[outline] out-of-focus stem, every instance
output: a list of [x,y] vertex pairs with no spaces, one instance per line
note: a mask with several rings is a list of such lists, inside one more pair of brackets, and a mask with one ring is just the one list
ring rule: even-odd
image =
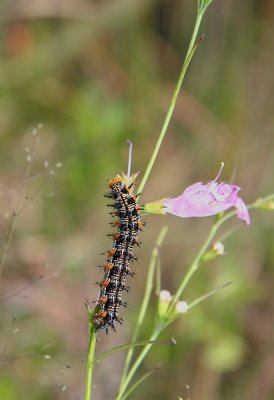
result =
[[[159,247],[161,246],[165,236],[167,232],[167,228],[165,225],[161,230],[156,241],[155,246],[152,251],[151,259],[149,264],[148,273],[146,281],[146,287],[142,304],[138,317],[134,332],[132,338],[131,342],[133,343],[137,340],[139,332],[143,322],[147,309],[153,286],[153,279],[157,262]],[[124,369],[121,380],[120,388],[122,388],[123,384],[125,380],[133,354],[134,349],[133,347],[129,349],[126,359]]]
[[[89,343],[88,354],[86,372],[86,385],[85,396],[85,400],[90,400],[92,399],[91,395],[92,391],[92,379],[93,375],[94,359],[94,355],[96,343],[96,333],[92,324],[89,324]],[[90,318],[90,314],[89,312],[89,316]]]

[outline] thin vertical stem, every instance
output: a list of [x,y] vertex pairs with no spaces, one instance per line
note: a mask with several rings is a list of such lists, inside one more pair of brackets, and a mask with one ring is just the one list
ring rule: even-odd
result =
[[93,371],[94,361],[94,355],[96,343],[96,336],[97,336],[93,326],[90,323],[89,336],[90,334],[89,341],[88,356],[87,360],[86,377],[86,385],[85,396],[85,400],[91,400],[92,384]]
[[156,159],[161,146],[163,140],[167,131],[168,126],[174,110],[179,92],[189,64],[195,51],[197,47],[195,44],[199,28],[202,18],[202,13],[198,14],[196,20],[189,47],[186,55],[185,60],[174,91],[169,108],[166,115],[162,128],[155,147],[142,180],[138,189],[136,193],[141,193],[144,187],[152,169]]
[[[197,47],[198,43],[195,44],[203,15],[203,12],[198,12],[195,24],[189,46],[182,69],[177,82],[162,128],[151,157],[139,187],[136,193],[141,193],[145,185],[156,160],[158,154],[169,125],[176,103],[184,78],[188,67]],[[121,400],[130,382],[141,363],[151,347],[151,345],[147,345],[140,354],[129,371],[128,372],[129,364],[132,356],[132,352],[127,358],[119,392],[115,400]],[[157,338],[164,327],[164,323],[160,323],[153,332],[150,339],[154,340]],[[137,325],[136,332],[139,333],[139,325]]]
[[[159,248],[162,244],[165,236],[167,232],[167,228],[165,225],[161,230],[156,241],[155,246],[152,251],[151,259],[149,264],[148,273],[146,281],[146,286],[143,300],[138,317],[134,332],[132,338],[131,342],[133,343],[137,340],[139,332],[143,322],[147,309],[153,286],[153,279],[159,253]],[[120,387],[121,389],[125,380],[133,354],[135,349],[131,347],[128,352],[126,359],[121,381]]]
[[[158,154],[169,125],[184,78],[188,67],[198,45],[196,41],[198,32],[204,12],[207,6],[212,0],[207,0],[207,5],[198,1],[198,10],[195,24],[189,46],[182,69],[177,82],[170,104],[161,130],[153,152],[140,185],[136,193],[141,193],[146,183],[154,164]],[[147,344],[135,361],[130,370],[129,367],[133,353],[132,348],[129,352],[126,361],[119,392],[116,398],[118,400],[123,399],[128,386],[133,377],[152,345]],[[139,315],[136,327],[133,336],[133,340],[138,337],[140,327],[143,321],[152,289],[152,281],[157,260],[158,252],[157,247],[152,256],[148,279],[150,281],[147,285],[143,302]],[[85,400],[90,400],[91,392],[92,376],[96,338],[96,334],[91,329],[87,367],[87,374],[86,393]],[[160,321],[151,336],[150,340],[155,340],[165,327],[165,321]],[[163,241],[164,233],[159,239]],[[129,167],[128,169],[128,176],[129,174]]]

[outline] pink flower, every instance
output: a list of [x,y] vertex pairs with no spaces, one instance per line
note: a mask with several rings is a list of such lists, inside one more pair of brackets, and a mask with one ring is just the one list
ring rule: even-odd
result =
[[200,217],[209,216],[221,213],[234,206],[237,210],[237,216],[249,225],[250,223],[250,216],[247,208],[241,197],[237,196],[241,187],[223,182],[217,182],[224,165],[223,162],[221,168],[215,180],[209,182],[205,184],[201,182],[196,183],[190,186],[179,196],[175,198],[166,199],[162,200],[165,207],[164,211],[180,217]]

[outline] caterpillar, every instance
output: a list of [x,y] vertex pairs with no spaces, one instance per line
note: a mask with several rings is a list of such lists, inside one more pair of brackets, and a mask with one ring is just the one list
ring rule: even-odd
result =
[[137,236],[142,224],[139,214],[141,207],[136,202],[136,198],[133,193],[134,184],[136,175],[129,176],[124,176],[116,175],[113,179],[108,181],[107,185],[110,190],[106,197],[113,199],[113,203],[109,205],[115,209],[111,214],[118,219],[112,225],[117,227],[117,231],[113,235],[113,244],[111,249],[106,252],[106,262],[102,267],[104,271],[103,281],[99,282],[100,290],[93,316],[93,323],[95,331],[104,330],[107,334],[110,326],[115,331],[115,324],[123,321],[119,316],[119,312],[120,306],[125,306],[128,304],[122,300],[122,295],[123,291],[129,291],[125,283],[127,275],[133,276],[134,274],[130,266],[131,262],[136,259],[132,252],[135,245],[139,245]]

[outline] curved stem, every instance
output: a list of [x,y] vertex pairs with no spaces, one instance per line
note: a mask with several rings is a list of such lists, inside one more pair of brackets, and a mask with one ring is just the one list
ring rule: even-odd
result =
[[[119,392],[116,397],[115,400],[122,400],[126,390],[129,384],[146,355],[149,351],[152,346],[152,344],[147,344],[137,358],[133,365],[129,371],[124,381],[123,385],[120,389]],[[156,340],[159,335],[161,332],[164,326],[160,323],[152,334],[149,340],[152,341]]]
[[184,78],[188,67],[191,60],[197,47],[198,43],[195,44],[200,24],[202,19],[203,13],[199,13],[197,16],[189,47],[187,52],[183,66],[180,74],[172,97],[171,102],[164,121],[162,128],[155,147],[150,160],[147,167],[141,182],[137,191],[137,193],[141,193],[144,187],[152,169],[161,146],[163,140],[167,131],[168,126],[173,113],[178,95]]
[[166,319],[172,313],[175,306],[180,297],[191,278],[198,268],[203,257],[214,237],[222,224],[233,216],[237,213],[233,211],[229,213],[222,216],[223,217],[217,216],[217,217],[215,222],[211,228],[207,237],[200,249],[197,255],[193,261],[190,267],[181,283],[172,300],[169,308],[167,312]]

